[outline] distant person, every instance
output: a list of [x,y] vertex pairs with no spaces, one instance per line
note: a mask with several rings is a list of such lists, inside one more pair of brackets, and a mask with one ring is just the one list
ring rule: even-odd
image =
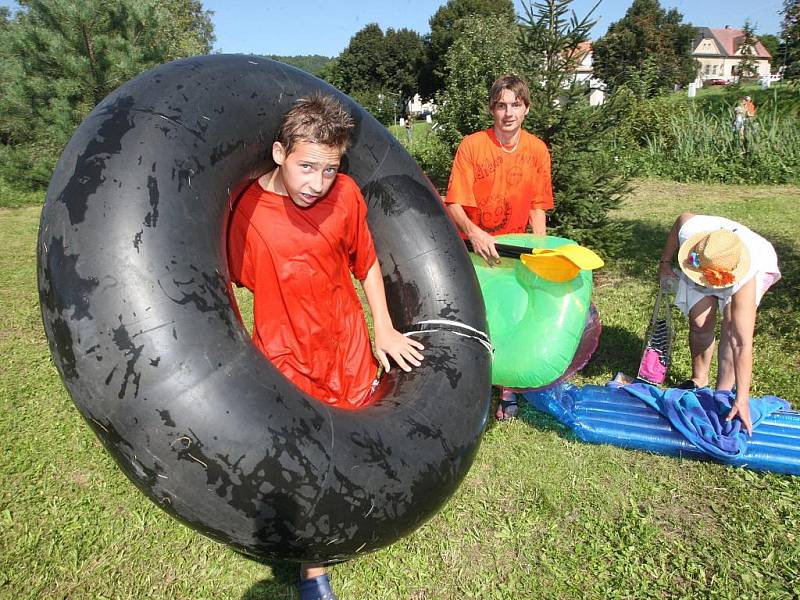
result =
[[406,117],[405,124],[405,129],[407,141],[409,144],[412,142],[413,134],[413,122],[410,114]]
[[[473,249],[491,265],[500,260],[495,245],[495,235],[525,232],[529,226],[533,234],[546,235],[546,210],[554,208],[551,178],[551,158],[547,147],[541,139],[523,130],[522,125],[530,106],[530,91],[525,81],[514,75],[503,75],[494,82],[489,92],[488,107],[493,119],[491,128],[468,135],[461,141],[454,160],[445,201],[449,213],[463,237],[471,242]],[[516,397],[510,389],[503,389],[496,416],[501,420],[516,416],[518,409]]]
[[678,217],[669,234],[660,260],[659,277],[662,284],[676,277],[672,267],[676,254],[680,271],[675,303],[689,319],[689,343],[692,365],[692,377],[677,386],[682,389],[694,389],[709,386],[711,361],[714,352],[716,317],[718,310],[721,314],[721,328],[718,356],[717,392],[735,393],[735,401],[727,419],[739,418],[750,435],[752,431],[749,404],[753,357],[753,339],[757,308],[764,294],[781,276],[775,251],[769,242],[740,223],[718,216],[695,215],[686,211]]
[[745,104],[745,100],[743,99],[734,107],[734,118],[733,129],[740,139],[744,137],[744,131],[746,115],[747,110]]
[[746,96],[743,100],[743,105],[746,113],[746,117],[749,121],[756,117],[756,108],[750,96]]
[[[253,292],[254,319],[253,340],[257,348],[299,389],[325,403],[353,410],[370,403],[378,370],[362,308],[350,275],[361,281],[373,317],[376,352],[386,371],[390,370],[389,356],[405,371],[420,365],[422,345],[398,332],[393,326],[386,303],[383,280],[366,217],[367,208],[356,182],[338,171],[341,159],[349,144],[353,121],[342,105],[331,96],[317,95],[298,101],[283,117],[271,154],[277,167],[257,179],[243,194],[234,209],[228,236],[228,260],[233,282]],[[317,564],[303,564],[300,570],[300,600],[335,600],[324,566]]]

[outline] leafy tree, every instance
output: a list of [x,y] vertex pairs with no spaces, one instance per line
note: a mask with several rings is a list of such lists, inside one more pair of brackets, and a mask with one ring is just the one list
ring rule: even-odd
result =
[[785,46],[784,50],[786,70],[783,76],[787,79],[800,79],[800,0],[784,0],[783,9],[781,13],[783,19],[782,22],[781,37]]
[[146,69],[180,57],[209,52],[214,38],[210,15],[197,0],[174,0],[167,3],[150,0],[19,0],[20,8],[6,25],[2,37],[4,51],[0,56],[0,82],[4,83],[0,103],[0,161],[5,178],[30,185],[42,185],[47,181],[55,159],[76,127],[98,102],[119,85]]
[[755,36],[754,30],[749,20],[746,20],[743,29],[743,38],[739,50],[742,57],[737,69],[740,79],[751,79],[757,77],[758,73],[758,69],[755,58],[757,40]]
[[364,27],[352,37],[347,48],[321,71],[320,76],[341,90],[357,99],[364,107],[385,124],[389,123],[401,110],[401,106],[418,90],[418,73],[425,58],[422,38],[415,32],[408,29],[387,29],[385,34],[378,25],[373,23]]
[[647,95],[655,95],[661,91],[672,90],[675,84],[685,84],[696,78],[697,66],[691,55],[695,27],[682,23],[683,16],[675,9],[665,11],[657,0],[634,0],[624,17],[611,25],[605,35],[593,43],[593,59],[595,76],[603,80],[611,89],[626,83],[649,66],[652,72],[652,86]]
[[[437,96],[439,137],[447,143],[452,154],[463,136],[491,125],[492,119],[488,107],[488,91],[495,79],[504,73],[521,72],[520,43],[519,28],[514,20],[505,15],[467,17],[461,21],[461,34],[448,51],[445,62],[446,88]],[[493,43],[486,44],[487,38],[493,39]]]
[[[513,0],[449,0],[446,4],[440,7],[429,21],[431,31],[426,40],[426,57],[420,77],[420,94],[425,97],[431,97],[445,88],[446,58],[447,52],[462,32],[459,22],[466,17],[481,17],[496,16],[502,19],[512,20],[516,17]],[[483,43],[489,46],[498,42],[487,33]]]
[[352,37],[348,46],[324,71],[326,78],[347,94],[370,89],[386,89],[399,91],[404,98],[410,97],[417,90],[417,73],[424,58],[424,49],[421,37],[414,31],[407,29],[396,30],[389,28],[384,35],[379,25],[372,23],[364,27]]

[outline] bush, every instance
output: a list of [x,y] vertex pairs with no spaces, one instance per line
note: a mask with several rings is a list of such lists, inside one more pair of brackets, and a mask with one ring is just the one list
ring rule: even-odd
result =
[[622,169],[630,175],[653,176],[680,181],[698,181],[728,183],[790,183],[800,180],[800,119],[796,113],[796,103],[779,90],[766,90],[757,97],[758,117],[741,138],[733,131],[734,107],[743,92],[703,95],[693,100],[681,95],[673,95],[647,100],[638,99],[630,90],[619,90],[613,97],[618,103],[618,121],[612,146]]
[[404,146],[427,175],[436,188],[441,192],[446,191],[453,159],[453,153],[449,145],[439,137],[434,130],[427,128],[424,134],[420,135],[416,132],[411,145],[405,141],[405,136],[401,137]]
[[641,154],[640,173],[682,181],[702,181],[728,183],[790,183],[800,181],[800,131],[795,120],[774,114],[762,116],[746,128],[742,137],[732,130],[733,114],[727,111],[711,115],[693,107],[686,113],[673,115],[667,122],[664,129],[649,136]]

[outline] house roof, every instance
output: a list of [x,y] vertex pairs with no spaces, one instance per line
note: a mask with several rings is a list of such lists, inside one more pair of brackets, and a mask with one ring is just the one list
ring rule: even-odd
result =
[[[694,45],[695,49],[702,40],[710,37],[715,40],[716,44],[720,51],[720,55],[728,57],[741,56],[736,54],[745,38],[744,30],[725,26],[725,28],[714,28],[702,27],[698,28],[697,34]],[[760,41],[757,41],[754,48],[756,58],[770,59],[771,55],[766,49]]]
[[592,45],[591,41],[583,41],[578,44],[577,48],[568,54],[569,57],[576,59],[576,72],[592,72]]

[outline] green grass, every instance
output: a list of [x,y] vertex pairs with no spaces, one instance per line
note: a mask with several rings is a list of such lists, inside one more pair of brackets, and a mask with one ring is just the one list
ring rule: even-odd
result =
[[[524,419],[489,426],[472,470],[447,506],[418,531],[384,550],[331,568],[334,585],[341,599],[488,599],[679,598],[752,599],[800,597],[800,479],[581,443],[548,417],[526,410]],[[53,367],[40,322],[35,279],[35,248],[38,208],[0,209],[4,257],[0,270],[0,449],[0,599],[165,599],[266,600],[294,598],[295,566],[281,562],[254,562],[179,525],[142,496],[119,471],[73,407]],[[757,326],[753,394],[776,393],[800,408],[800,299],[800,213],[795,209],[800,187],[743,187],[639,181],[635,193],[614,217],[631,223],[634,233],[620,256],[598,274],[595,298],[604,326],[600,348],[577,382],[604,383],[617,371],[635,372],[655,287],[657,257],[669,226],[680,210],[704,211],[743,220],[776,243],[785,277],[765,298]],[[684,322],[680,320],[672,379],[683,379],[689,374]]]

